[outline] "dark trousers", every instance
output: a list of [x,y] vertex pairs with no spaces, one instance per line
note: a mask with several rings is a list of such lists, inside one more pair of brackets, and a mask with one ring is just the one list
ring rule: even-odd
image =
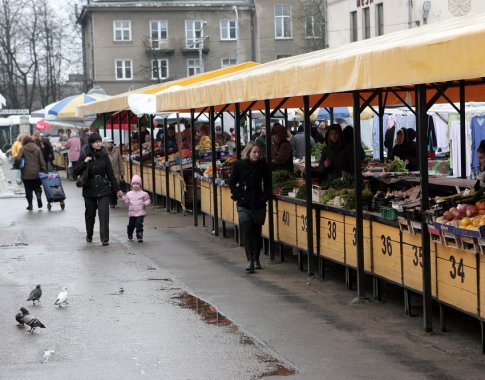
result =
[[74,169],[77,164],[78,161],[71,161],[72,166],[71,166],[70,170],[68,169],[69,173],[70,172],[68,177],[74,181],[78,180],[77,179],[77,175],[75,174],[74,173]]
[[23,180],[25,192],[25,196],[29,204],[33,203],[32,202],[33,197],[33,193],[35,193],[37,198],[40,198],[42,193],[41,185],[41,181],[38,179],[30,179],[26,180]]
[[245,252],[248,260],[259,260],[260,253],[262,246],[262,225],[255,223],[251,221],[246,221],[240,225],[241,231],[243,236]]
[[109,242],[109,204],[110,196],[108,195],[103,197],[97,198],[84,198],[85,202],[85,219],[86,231],[87,237],[92,238],[95,222],[96,215],[96,211],[98,211],[100,227],[100,236],[101,242]]
[[139,216],[133,217],[135,216],[130,216],[129,219],[129,223],[127,227],[127,235],[132,236],[135,229],[136,229],[136,234],[137,238],[142,237],[143,237],[143,228],[144,216]]

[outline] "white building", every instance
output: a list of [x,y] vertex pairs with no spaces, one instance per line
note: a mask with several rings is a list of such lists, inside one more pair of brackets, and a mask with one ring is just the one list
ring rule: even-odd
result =
[[327,0],[328,8],[328,23],[327,27],[329,47],[337,47],[347,43],[378,36],[410,28],[415,28],[425,24],[461,16],[485,12],[485,0],[480,0]]

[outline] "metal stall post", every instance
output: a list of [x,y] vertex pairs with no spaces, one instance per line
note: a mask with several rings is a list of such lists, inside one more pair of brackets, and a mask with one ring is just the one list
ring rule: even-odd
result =
[[312,195],[312,179],[311,172],[312,174],[311,159],[311,132],[309,102],[309,96],[303,96],[304,108],[304,126],[305,148],[305,165],[306,201],[306,209],[307,241],[308,260],[307,265],[308,275],[313,276],[314,274],[314,262],[313,239],[313,218]]
[[237,160],[241,160],[241,148],[240,150],[241,142],[240,119],[241,119],[240,104],[236,102],[235,107],[235,123],[236,143],[236,154]]
[[129,111],[127,115],[128,133],[128,141],[129,147],[128,145],[129,163],[129,180],[130,182],[133,175],[133,171],[132,152],[132,145],[131,126],[131,115]]
[[114,127],[113,118],[111,118],[111,138],[114,142]]
[[143,166],[143,152],[141,138],[141,134],[140,117],[137,116],[137,124],[138,136],[137,140],[139,145],[140,169],[140,175],[142,184],[142,188],[144,189],[144,185]]
[[[416,107],[418,138],[418,151],[421,186],[421,193],[422,197],[421,204],[421,211],[423,214],[429,209],[429,187],[427,150],[428,128],[428,121],[426,97],[426,85],[416,85]],[[432,306],[431,283],[431,270],[430,241],[427,226],[424,218],[422,218],[421,233],[422,257],[423,301],[423,316],[424,330],[427,332],[432,332]]]
[[[249,142],[252,138],[253,134],[252,126],[253,122],[252,110],[250,108],[248,115],[249,123],[248,133],[249,133],[248,140]],[[265,132],[268,133],[268,131]]]
[[362,197],[363,181],[361,167],[361,163],[362,157],[360,157],[361,136],[360,113],[360,95],[358,91],[354,91],[353,94],[354,105],[353,103],[354,129],[354,167],[355,187],[356,197],[355,201],[356,207],[356,223],[355,228],[357,256],[357,298],[361,300],[365,299],[364,270],[364,248],[363,225],[363,212]]
[[[272,173],[271,147],[272,143],[271,126],[271,116],[270,101],[265,99],[265,117],[266,139],[266,158],[269,172]],[[272,195],[268,201],[268,216],[269,238],[269,260],[273,262],[275,258],[274,247],[274,230],[273,197]],[[272,178],[270,175],[269,180],[269,186],[272,190]]]
[[[121,112],[118,117],[119,136],[119,142],[120,154],[121,152],[122,144],[123,140],[122,135],[122,121]],[[125,111],[128,112],[130,111]]]
[[382,90],[379,90],[378,98],[379,106],[379,111],[378,115],[379,121],[379,158],[380,162],[384,162],[384,128],[383,121],[384,117],[385,107],[383,103]]
[[460,97],[460,146],[461,156],[460,162],[461,174],[461,178],[466,178],[467,170],[467,165],[465,151],[466,153],[466,135],[465,102],[465,90],[464,81],[460,81],[459,89]]
[[151,128],[150,129],[151,133],[150,138],[151,136],[151,164],[152,196],[154,204],[154,206],[158,204],[157,200],[155,180],[155,164],[154,143],[154,126],[153,128],[154,115],[150,115],[150,124]]
[[216,175],[217,171],[216,162],[216,150],[215,143],[216,145],[215,122],[215,108],[211,105],[209,115],[209,122],[211,138],[211,152],[212,174],[212,181],[211,181],[213,189],[213,210],[214,214],[213,219],[213,232],[215,236],[219,236],[219,230],[218,207],[217,196]]
[[165,168],[165,172],[166,178],[165,177],[166,187],[166,208],[167,212],[170,212],[171,210],[170,192],[169,185],[170,178],[169,177],[168,154],[167,147],[167,130],[168,120],[166,116],[164,119],[164,123],[163,127],[164,131],[164,152],[165,160],[164,164]]
[[195,173],[196,163],[196,152],[195,148],[196,144],[195,132],[195,110],[191,109],[191,142],[192,172],[192,195],[193,203],[192,207],[193,211],[193,218],[194,226],[198,226],[198,214],[197,193],[197,182],[195,177],[196,171]]

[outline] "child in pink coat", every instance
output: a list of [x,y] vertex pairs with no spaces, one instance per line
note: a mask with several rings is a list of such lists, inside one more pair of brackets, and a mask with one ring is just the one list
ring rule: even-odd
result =
[[127,229],[128,238],[132,241],[135,228],[136,231],[137,242],[143,242],[143,223],[146,212],[146,208],[151,202],[150,198],[147,192],[143,191],[141,188],[141,179],[139,175],[134,175],[131,181],[132,190],[123,195],[122,200],[124,203],[128,205],[129,222]]

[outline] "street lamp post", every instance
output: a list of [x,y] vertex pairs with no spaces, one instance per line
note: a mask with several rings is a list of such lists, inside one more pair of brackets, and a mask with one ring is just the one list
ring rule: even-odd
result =
[[205,21],[203,21],[202,26],[200,32],[200,36],[198,40],[199,63],[200,67],[200,72],[202,73],[205,71],[203,57],[203,49],[204,41],[203,32],[204,28],[207,24],[207,22]]
[[237,6],[233,6],[233,10],[235,11],[236,21],[236,63],[239,64],[240,51],[240,47],[239,28],[239,23],[238,10]]

